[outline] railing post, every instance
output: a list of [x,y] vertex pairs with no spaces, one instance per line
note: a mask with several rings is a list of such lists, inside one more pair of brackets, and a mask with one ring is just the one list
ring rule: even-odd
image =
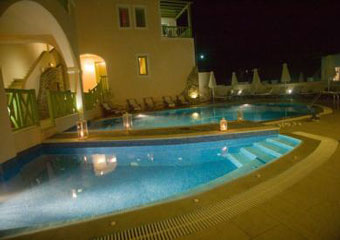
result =
[[24,123],[23,118],[21,99],[22,97],[17,90],[14,90],[15,103],[16,105],[18,116],[18,122],[19,128],[20,128],[24,127]]
[[54,102],[52,98],[52,94],[51,94],[50,90],[47,90],[47,99],[49,112],[50,118],[53,124],[55,124],[55,117]]
[[32,106],[32,114],[33,120],[36,125],[40,125],[40,118],[38,110],[37,100],[36,97],[35,90],[30,90],[31,94]]

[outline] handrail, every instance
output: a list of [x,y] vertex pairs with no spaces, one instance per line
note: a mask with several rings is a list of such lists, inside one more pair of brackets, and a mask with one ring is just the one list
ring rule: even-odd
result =
[[26,84],[31,75],[34,73],[37,67],[39,68],[39,74],[40,72],[40,64],[43,59],[45,59],[45,57],[50,55],[51,54],[57,50],[54,47],[52,50],[48,51],[43,51],[39,56],[34,62],[31,66],[24,78],[23,81],[23,86],[22,84],[23,88]]
[[7,106],[11,125],[14,130],[18,130],[24,128],[36,125],[39,125],[39,117],[35,92],[35,90],[10,89],[9,89],[5,89],[7,97]]
[[187,26],[162,26],[162,35],[163,37],[174,38],[192,38],[192,28]]

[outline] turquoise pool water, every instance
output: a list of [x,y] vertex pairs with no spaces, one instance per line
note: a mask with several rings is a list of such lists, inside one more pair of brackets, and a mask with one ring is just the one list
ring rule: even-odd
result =
[[268,135],[206,142],[160,145],[121,147],[105,147],[81,148],[72,146],[66,147],[53,146],[45,147],[37,153],[27,156],[27,164],[21,167],[16,174],[1,182],[0,223],[0,234],[4,235],[9,230],[19,231],[26,228],[31,229],[80,220],[131,209],[186,195],[198,190],[205,189],[207,184],[213,182],[225,182],[245,174],[272,161],[294,149],[301,141],[282,135]]
[[[133,129],[148,129],[157,128],[176,127],[196,125],[218,123],[223,117],[229,120],[237,120],[237,116],[238,112],[241,112],[244,120],[259,122],[260,121],[279,120],[278,119],[295,117],[310,114],[310,108],[307,106],[302,104],[288,103],[263,103],[259,104],[245,104],[239,105],[221,104],[190,108],[167,110],[133,115]],[[122,118],[113,118],[99,121],[89,122],[89,130],[116,130],[123,129]],[[74,127],[71,131],[75,131]]]

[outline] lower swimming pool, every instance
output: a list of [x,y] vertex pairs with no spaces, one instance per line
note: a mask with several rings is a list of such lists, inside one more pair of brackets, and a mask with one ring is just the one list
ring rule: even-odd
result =
[[157,203],[165,200],[188,195],[194,191],[202,190],[210,183],[225,182],[245,174],[272,161],[289,152],[299,144],[300,140],[282,135],[273,134],[233,139],[226,139],[206,142],[161,144],[155,145],[108,147],[100,147],[48,146],[41,149],[37,152],[22,159],[28,163],[7,175],[2,175],[0,206],[0,232],[3,236],[8,230],[15,231],[50,226],[90,218]]
[[[310,114],[311,109],[307,105],[294,103],[260,103],[258,104],[218,104],[199,107],[166,110],[133,115],[133,129],[150,129],[157,128],[178,127],[218,123],[223,117],[230,121],[237,120],[239,114],[241,114],[244,120],[257,122],[261,121],[278,120],[278,119],[295,117]],[[112,118],[91,122],[89,124],[89,130],[119,130],[123,129],[122,118]],[[69,130],[71,131],[75,131],[75,127]]]

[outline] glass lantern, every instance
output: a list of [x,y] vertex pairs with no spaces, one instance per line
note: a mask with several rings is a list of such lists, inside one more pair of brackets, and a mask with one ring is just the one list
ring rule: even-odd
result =
[[125,114],[124,113],[122,117],[123,119],[123,123],[124,129],[128,130],[132,129],[132,114],[126,113]]
[[79,120],[78,122],[77,120],[76,126],[77,124],[77,128],[78,138],[80,139],[84,139],[88,138],[89,134],[88,130],[87,121],[85,120]]
[[220,131],[227,131],[227,126],[228,124],[226,119],[224,118],[222,118],[220,122]]
[[237,114],[237,121],[243,121],[243,112],[242,111],[238,111]]

